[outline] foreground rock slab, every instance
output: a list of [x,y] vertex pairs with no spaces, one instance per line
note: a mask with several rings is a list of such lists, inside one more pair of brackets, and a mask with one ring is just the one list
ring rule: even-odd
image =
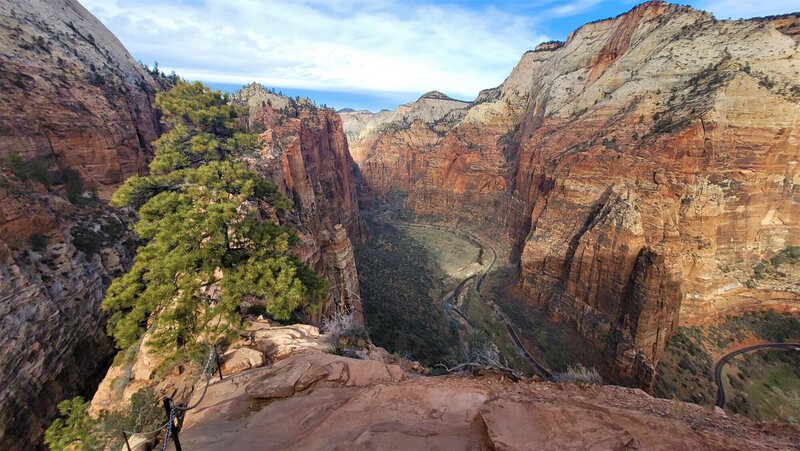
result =
[[586,386],[543,383],[513,383],[502,379],[450,377],[422,377],[398,372],[398,366],[325,354],[301,354],[292,356],[271,367],[246,371],[211,385],[207,397],[199,408],[187,416],[181,438],[184,448],[209,450],[246,449],[683,449],[790,449],[800,442],[800,429],[788,425],[756,424],[740,417],[722,417],[695,405],[653,398],[639,390],[610,386]]

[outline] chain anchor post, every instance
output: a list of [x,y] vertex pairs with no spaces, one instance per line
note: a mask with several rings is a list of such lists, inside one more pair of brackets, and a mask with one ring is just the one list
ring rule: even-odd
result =
[[223,376],[221,367],[221,363],[217,349],[216,345],[213,345],[213,352],[216,362],[220,381],[221,380],[223,380]]
[[182,451],[178,435],[179,430],[174,423],[174,414],[175,410],[172,405],[172,401],[169,396],[165,396],[162,398],[167,418],[167,428],[162,449],[165,450],[170,437],[175,445],[176,451]]
[[124,431],[122,431],[122,435],[123,435],[127,451],[131,451],[131,448],[129,442],[128,434]]

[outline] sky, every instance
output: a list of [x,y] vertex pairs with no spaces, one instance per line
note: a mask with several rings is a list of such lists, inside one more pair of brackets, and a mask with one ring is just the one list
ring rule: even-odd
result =
[[[304,96],[337,109],[345,107],[375,111],[415,100],[423,93],[436,89],[458,99],[472,100],[480,90],[497,86],[505,79],[524,52],[549,39],[564,40],[572,30],[589,21],[616,16],[641,2],[634,0],[513,0],[502,1],[440,0],[81,0],[121,41],[136,59],[151,65],[156,61],[165,72],[175,71],[185,79],[202,81],[217,89],[232,91],[253,80],[293,96]],[[741,18],[785,13],[800,10],[800,0],[679,0],[683,3],[712,12],[718,19]]]

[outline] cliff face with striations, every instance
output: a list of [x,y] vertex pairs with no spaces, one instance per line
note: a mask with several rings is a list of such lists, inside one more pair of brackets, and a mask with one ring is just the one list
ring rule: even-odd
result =
[[114,348],[106,336],[99,304],[109,280],[128,263],[134,243],[125,230],[128,218],[110,210],[95,195],[106,197],[125,177],[145,171],[152,151],[149,143],[157,137],[157,121],[151,105],[156,84],[107,29],[74,0],[0,2],[0,216],[0,366],[0,441],[6,449],[37,447],[60,399],[91,388]]
[[128,176],[144,172],[152,150],[149,143],[157,137],[158,123],[152,109],[153,93],[156,86],[149,74],[127,52],[115,36],[76,1],[61,0],[54,2],[36,1],[32,2],[8,1],[0,5],[3,44],[1,53],[0,86],[4,94],[0,107],[0,158],[15,154],[24,160],[43,159],[49,167],[70,168],[78,172],[83,180],[103,194],[111,191]]
[[[648,387],[664,345],[678,324],[700,321],[723,312],[774,302],[800,303],[794,287],[760,287],[754,265],[787,247],[798,244],[800,131],[800,61],[796,17],[720,22],[707,13],[656,1],[646,3],[616,18],[590,23],[573,32],[564,44],[550,43],[526,54],[502,86],[482,92],[465,116],[439,139],[418,149],[388,146],[381,154],[369,155],[362,166],[381,165],[386,173],[411,180],[405,205],[417,213],[502,230],[514,245],[512,256],[531,301],[546,307],[556,316],[573,321],[579,332],[609,357],[620,381]],[[407,178],[407,165],[384,164],[399,152],[425,159]],[[380,136],[386,143],[412,142],[404,130]],[[426,131],[415,139],[426,140]]]
[[765,21],[718,22],[707,14],[686,8],[651,1],[616,19],[590,24],[574,32],[538,75],[517,138],[519,143],[513,195],[522,205],[520,223],[529,224],[524,235],[518,235],[522,283],[534,300],[575,321],[584,335],[616,358],[619,378],[648,386],[666,341],[679,323],[702,319],[737,304],[757,261],[797,242],[800,194],[795,186],[799,176],[795,163],[800,155],[800,88],[797,84],[800,64],[797,42]]
[[452,99],[436,90],[422,95],[417,101],[400,106],[394,111],[384,111],[374,114],[362,111],[340,112],[354,159],[360,168],[365,189],[378,195],[384,195],[391,191],[407,191],[423,172],[427,164],[427,152],[437,145],[446,131],[462,118],[470,104],[465,102]]
[[266,91],[258,85],[251,85],[234,95],[234,101],[250,105],[248,121],[251,128],[265,130],[260,136],[262,150],[260,154],[246,159],[274,182],[285,196],[293,200],[301,241],[297,251],[302,260],[327,278],[331,289],[328,301],[311,320],[317,323],[332,312],[353,309],[361,311],[360,294],[351,240],[361,243],[365,237],[365,226],[359,210],[357,195],[358,176],[357,169],[349,152],[348,145],[339,116],[329,109],[319,109],[309,102],[302,100],[298,102]]

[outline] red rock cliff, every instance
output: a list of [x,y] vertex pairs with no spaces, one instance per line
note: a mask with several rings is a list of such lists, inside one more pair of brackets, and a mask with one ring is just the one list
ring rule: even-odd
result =
[[0,349],[0,386],[0,441],[5,449],[31,449],[40,445],[44,428],[50,423],[59,400],[93,388],[101,376],[97,374],[114,350],[106,335],[99,304],[114,272],[122,271],[130,259],[133,243],[125,228],[127,219],[111,211],[90,193],[104,197],[129,175],[145,172],[152,150],[149,143],[157,137],[157,121],[152,105],[156,85],[148,72],[135,62],[116,38],[77,2],[68,0],[38,1],[8,1],[0,2],[0,179]]
[[320,109],[305,100],[299,102],[269,93],[257,85],[250,85],[235,95],[236,101],[250,105],[249,125],[266,129],[260,136],[262,152],[248,160],[277,185],[282,194],[293,200],[302,242],[297,251],[304,261],[328,279],[331,290],[328,301],[311,320],[316,323],[333,312],[354,309],[360,312],[361,304],[357,274],[351,241],[362,242],[365,237],[365,226],[359,210],[357,195],[358,172],[351,156],[339,116],[329,109]]
[[15,154],[24,160],[38,159],[50,168],[69,168],[78,172],[86,184],[93,186],[103,194],[111,191],[128,176],[146,171],[148,158],[152,151],[150,144],[157,136],[158,122],[153,112],[152,103],[155,84],[147,71],[134,61],[115,36],[77,2],[68,0],[23,2],[17,0],[4,2],[0,7],[3,46],[0,85],[4,97],[0,103],[0,158]]
[[[688,8],[655,1],[646,3],[618,17],[589,24],[573,32],[563,46],[545,46],[526,54],[504,85],[482,93],[463,118],[437,142],[416,152],[426,160],[410,188],[406,205],[418,213],[503,230],[514,244],[513,261],[519,265],[522,286],[534,302],[548,307],[554,315],[573,321],[581,334],[606,353],[615,366],[619,380],[648,386],[665,343],[678,324],[702,320],[718,313],[773,302],[800,303],[796,286],[761,288],[753,278],[753,265],[783,249],[799,243],[800,199],[798,165],[800,158],[800,61],[796,35],[784,20],[717,21],[711,15]],[[408,165],[385,164],[382,170],[404,180]],[[387,156],[375,157],[363,165],[393,161]],[[380,138],[391,144],[404,131]],[[389,144],[384,154],[395,152]]]

